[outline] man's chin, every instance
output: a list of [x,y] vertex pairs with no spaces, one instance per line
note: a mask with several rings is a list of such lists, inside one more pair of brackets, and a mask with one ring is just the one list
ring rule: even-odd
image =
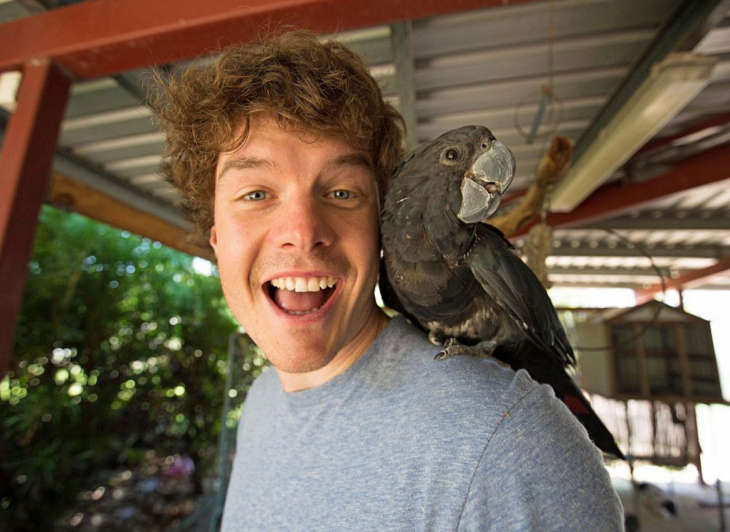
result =
[[301,374],[314,372],[324,368],[335,358],[335,354],[330,352],[323,346],[304,346],[299,344],[290,349],[271,351],[270,356],[264,348],[264,352],[272,366],[278,370],[291,374]]

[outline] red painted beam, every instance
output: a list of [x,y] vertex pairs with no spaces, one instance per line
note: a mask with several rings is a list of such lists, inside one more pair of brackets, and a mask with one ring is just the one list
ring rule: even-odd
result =
[[11,115],[5,135],[0,162],[0,266],[0,379],[6,373],[13,342],[14,327],[21,303],[28,262],[31,256],[39,211],[45,196],[58,135],[70,88],[70,79],[49,61],[35,61],[25,67],[18,94],[16,111]]
[[500,205],[503,207],[518,200],[526,195],[528,188],[524,189],[507,196],[501,200]]
[[[601,187],[570,213],[549,213],[546,222],[554,228],[580,226],[620,215],[643,207],[659,199],[675,194],[682,193],[694,188],[730,179],[730,145],[726,144],[700,153],[676,163],[673,169],[665,174],[645,181],[625,185],[621,183],[612,183]],[[518,238],[526,235],[529,227],[510,238]]]
[[48,58],[61,65],[81,79],[94,78],[133,69],[163,64],[217,51],[224,47],[251,41],[268,29],[289,25],[306,28],[318,33],[328,33],[482,8],[529,2],[533,0],[351,0],[218,0],[211,2],[196,0],[99,0],[81,3],[13,21],[0,26],[0,72],[15,69],[33,58]]
[[727,125],[730,121],[730,113],[724,113],[696,122],[684,130],[672,135],[657,138],[649,142],[638,151],[637,155],[651,151],[655,149],[669,145],[676,141],[709,128]]
[[[719,260],[711,266],[689,272],[676,278],[666,280],[666,289],[675,289],[679,290],[703,283],[706,278],[730,269],[730,256]],[[655,294],[662,292],[662,285],[659,283],[644,289],[635,290],[636,301],[637,305],[641,304],[653,298]]]

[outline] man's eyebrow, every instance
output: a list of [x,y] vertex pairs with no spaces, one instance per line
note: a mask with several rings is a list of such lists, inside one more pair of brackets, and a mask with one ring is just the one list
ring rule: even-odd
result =
[[273,168],[273,163],[269,160],[256,157],[248,157],[242,156],[227,160],[218,175],[219,182],[229,170],[238,170],[253,169],[266,168],[270,169]]
[[373,166],[369,159],[365,154],[359,153],[347,153],[349,154],[344,154],[337,157],[326,165],[327,167],[334,168],[346,166],[363,166],[372,171]]

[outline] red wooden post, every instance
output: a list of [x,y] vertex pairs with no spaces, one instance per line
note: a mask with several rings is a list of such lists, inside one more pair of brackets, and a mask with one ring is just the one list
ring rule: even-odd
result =
[[39,211],[45,196],[60,126],[68,97],[71,80],[48,60],[32,60],[23,68],[23,76],[18,95],[17,107],[10,119],[5,135],[0,162],[0,379],[6,374],[13,342],[14,329],[20,307],[27,270],[27,264],[32,252]]

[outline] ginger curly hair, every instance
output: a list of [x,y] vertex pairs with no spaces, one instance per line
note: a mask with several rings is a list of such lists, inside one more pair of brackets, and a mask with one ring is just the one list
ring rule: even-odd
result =
[[212,66],[191,68],[179,75],[165,79],[159,75],[155,79],[157,89],[151,104],[159,119],[166,141],[161,172],[183,195],[182,211],[195,225],[194,243],[210,251],[208,240],[214,217],[215,169],[220,153],[238,148],[247,139],[252,115],[262,113],[273,115],[281,127],[291,130],[298,129],[331,138],[344,138],[354,147],[368,153],[373,163],[382,201],[388,178],[403,152],[403,119],[391,104],[385,103],[380,89],[360,58],[344,46],[333,41],[321,43],[312,33],[296,30],[268,37],[251,46],[224,50]]

